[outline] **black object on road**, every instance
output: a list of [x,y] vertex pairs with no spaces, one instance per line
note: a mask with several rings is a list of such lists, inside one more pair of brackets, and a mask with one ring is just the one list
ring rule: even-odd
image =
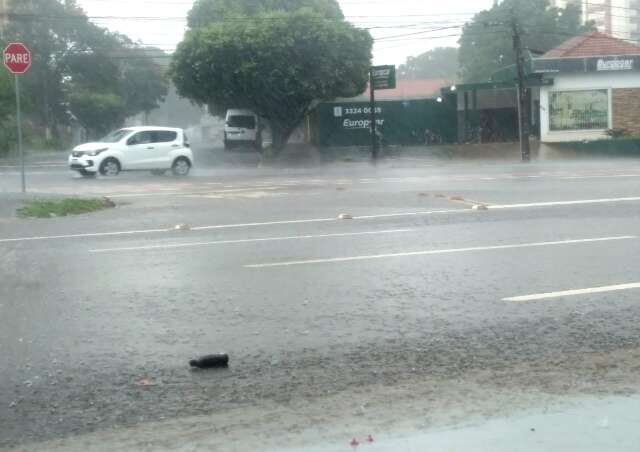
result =
[[202,369],[217,368],[224,368],[228,367],[229,360],[229,356],[226,354],[214,354],[210,355],[203,356],[197,359],[193,359],[189,361],[189,366]]

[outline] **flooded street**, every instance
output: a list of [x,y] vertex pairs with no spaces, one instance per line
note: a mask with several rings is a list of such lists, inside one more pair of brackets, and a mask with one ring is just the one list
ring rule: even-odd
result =
[[[54,451],[59,439],[86,435],[87,447],[117,432],[136,432],[145,442],[122,442],[122,449],[154,450],[153,437],[165,447],[180,450],[180,439],[220,450],[250,450],[342,442],[346,451],[352,435],[388,435],[392,431],[421,431],[548,406],[568,397],[632,396],[640,387],[640,308],[638,304],[640,255],[640,160],[535,162],[530,165],[481,161],[445,164],[429,159],[387,160],[375,168],[363,163],[318,166],[310,169],[255,168],[244,155],[245,165],[219,166],[207,150],[200,150],[199,164],[187,179],[130,173],[113,178],[79,179],[56,165],[31,168],[30,189],[34,194],[108,196],[117,208],[74,217],[26,220],[12,216],[21,199],[12,193],[20,176],[10,167],[0,167],[0,273],[0,303],[0,447],[40,448],[33,443],[44,441]],[[228,370],[191,371],[188,360],[216,351],[230,353]]]

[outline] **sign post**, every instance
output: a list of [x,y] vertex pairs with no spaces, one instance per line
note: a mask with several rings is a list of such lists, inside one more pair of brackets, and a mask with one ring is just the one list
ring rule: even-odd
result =
[[20,75],[24,74],[29,70],[32,60],[30,51],[23,43],[11,43],[4,49],[3,56],[3,60],[5,67],[15,76],[16,110],[16,116],[18,140],[18,149],[20,157],[21,167],[21,182],[22,192],[26,193],[25,160],[22,139],[21,108],[20,95],[20,86],[19,79]]
[[378,131],[375,107],[375,90],[396,89],[396,77],[395,66],[390,66],[375,66],[370,68],[369,75],[370,97],[370,122],[371,144],[371,152],[373,163],[377,162],[380,142],[379,137],[382,137],[382,132]]
[[371,149],[371,155],[373,163],[377,162],[378,156],[378,142],[376,132],[376,123],[375,100],[375,93],[373,73],[373,68],[370,71],[369,84],[370,82],[370,127]]

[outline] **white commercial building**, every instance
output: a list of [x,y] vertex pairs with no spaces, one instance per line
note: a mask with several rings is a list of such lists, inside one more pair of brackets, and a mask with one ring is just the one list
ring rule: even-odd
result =
[[540,123],[540,137],[543,142],[581,141],[607,138],[607,130],[618,129],[628,134],[636,136],[640,135],[640,46],[597,32],[592,32],[569,40],[532,62],[533,73],[540,75],[549,82],[539,87]]

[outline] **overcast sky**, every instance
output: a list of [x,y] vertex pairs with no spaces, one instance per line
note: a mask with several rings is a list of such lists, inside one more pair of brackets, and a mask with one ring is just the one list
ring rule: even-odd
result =
[[[378,40],[374,48],[374,63],[379,64],[402,64],[408,56],[416,55],[435,47],[456,44],[460,31],[459,26],[472,17],[474,13],[491,6],[494,0],[339,0],[347,19],[358,26],[371,29],[373,36]],[[125,34],[143,44],[159,47],[168,52],[172,52],[181,40],[185,29],[186,22],[185,17],[193,2],[192,0],[79,0],[78,2],[95,22],[102,26]],[[410,36],[397,36],[411,34]]]

